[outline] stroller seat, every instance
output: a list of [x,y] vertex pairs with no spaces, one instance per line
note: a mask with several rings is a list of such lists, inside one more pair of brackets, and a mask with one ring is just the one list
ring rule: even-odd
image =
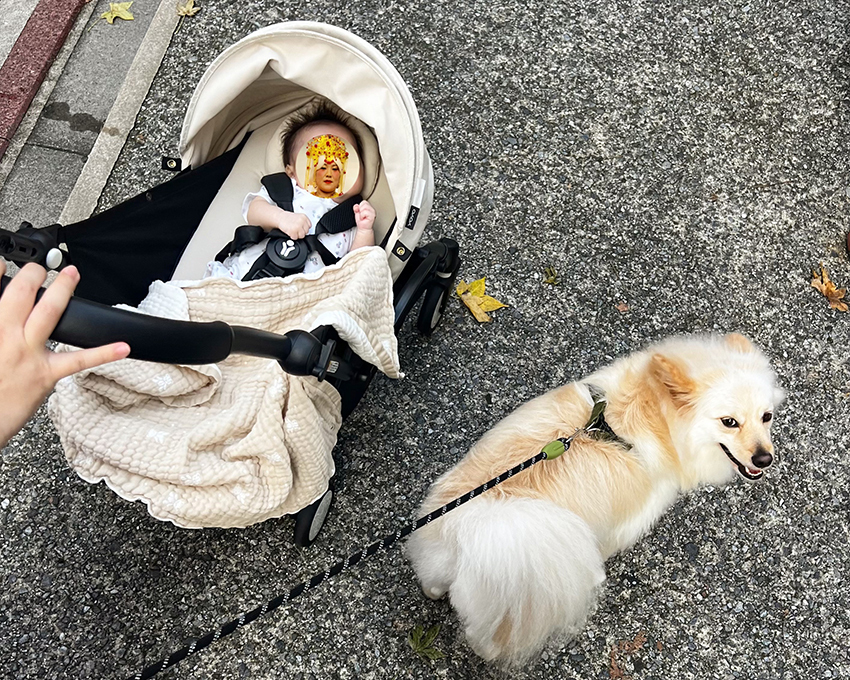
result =
[[[176,280],[192,280],[200,278],[207,263],[215,258],[221,247],[232,239],[235,229],[244,224],[242,213],[243,197],[259,188],[263,176],[284,171],[284,164],[282,156],[281,131],[292,116],[318,101],[318,97],[303,97],[287,107],[292,109],[285,115],[265,124],[251,132],[230,172],[209,207],[179,261],[172,278]],[[395,217],[392,195],[381,163],[378,143],[372,131],[358,119],[351,117],[349,124],[358,134],[362,145],[361,154],[364,176],[363,196],[372,204],[376,211],[375,231],[376,243],[380,243],[392,227]]]

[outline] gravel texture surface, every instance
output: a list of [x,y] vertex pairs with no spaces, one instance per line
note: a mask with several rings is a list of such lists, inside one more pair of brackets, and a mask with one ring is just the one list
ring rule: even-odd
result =
[[[823,262],[838,284],[850,284],[850,265],[844,247],[850,199],[848,94],[850,4],[844,0],[578,1],[535,3],[364,0],[314,8],[283,2],[207,0],[177,33],[101,202],[107,207],[167,178],[159,168],[160,154],[174,155],[184,108],[206,65],[223,49],[256,28],[287,19],[320,19],[348,28],[381,49],[410,84],[436,172],[435,207],[426,237],[452,236],[462,244],[466,281],[487,275],[488,292],[510,305],[481,326],[453,299],[438,333],[424,340],[409,323],[399,337],[405,380],[377,379],[339,436],[339,497],[318,543],[305,550],[292,547],[290,518],[240,530],[187,531],[151,519],[141,504],[126,503],[102,485],[89,486],[67,470],[58,440],[42,409],[0,458],[0,676],[11,678],[119,678],[316,572],[365,542],[412,518],[429,482],[458,459],[487,428],[525,400],[672,333],[738,330],[753,338],[769,355],[789,396],[776,418],[774,438],[782,459],[761,484],[702,489],[682,499],[637,546],[608,562],[608,584],[583,634],[571,641],[553,641],[530,667],[508,671],[483,663],[469,651],[450,605],[424,599],[400,550],[373,560],[183,662],[167,678],[517,678],[753,679],[849,677],[850,591],[845,587],[848,549],[850,379],[848,315],[833,311],[809,284],[811,269]],[[440,661],[420,660],[406,644],[413,626],[439,624]],[[612,648],[643,633],[647,641],[637,652],[618,656],[622,673],[608,665]],[[551,264],[560,275],[560,285],[544,285],[543,269]]]

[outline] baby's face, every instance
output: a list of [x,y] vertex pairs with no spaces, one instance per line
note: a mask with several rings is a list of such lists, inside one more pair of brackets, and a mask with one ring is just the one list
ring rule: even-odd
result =
[[[356,149],[354,138],[351,132],[347,127],[334,123],[321,121],[309,124],[299,130],[296,134],[293,146],[294,153],[299,153],[311,139],[324,135],[331,135],[341,138],[352,149]],[[338,163],[330,163],[323,163],[316,168],[316,175],[317,185],[316,194],[323,197],[332,197],[339,185],[341,177],[340,169]],[[359,172],[354,185],[344,194],[336,198],[336,201],[341,202],[349,196],[359,193],[363,186],[363,173]],[[296,175],[294,158],[289,158],[285,168],[286,172],[302,189],[306,189]]]

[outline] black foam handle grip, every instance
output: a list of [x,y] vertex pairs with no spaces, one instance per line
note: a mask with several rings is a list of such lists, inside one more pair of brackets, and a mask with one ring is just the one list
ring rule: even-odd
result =
[[[234,339],[234,329],[224,322],[199,323],[166,319],[111,307],[73,296],[50,338],[56,341],[83,348],[93,347],[120,341],[127,342],[131,348],[130,358],[164,363],[185,364],[199,364],[220,362],[230,354]],[[0,296],[4,292],[11,279],[5,275],[0,282]],[[41,289],[36,296],[38,300],[46,289]]]

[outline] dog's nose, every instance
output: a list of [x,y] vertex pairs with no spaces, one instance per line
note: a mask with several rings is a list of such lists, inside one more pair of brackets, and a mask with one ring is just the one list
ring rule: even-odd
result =
[[773,460],[772,454],[762,447],[758,447],[752,457],[752,463],[759,468],[767,468],[772,464]]

